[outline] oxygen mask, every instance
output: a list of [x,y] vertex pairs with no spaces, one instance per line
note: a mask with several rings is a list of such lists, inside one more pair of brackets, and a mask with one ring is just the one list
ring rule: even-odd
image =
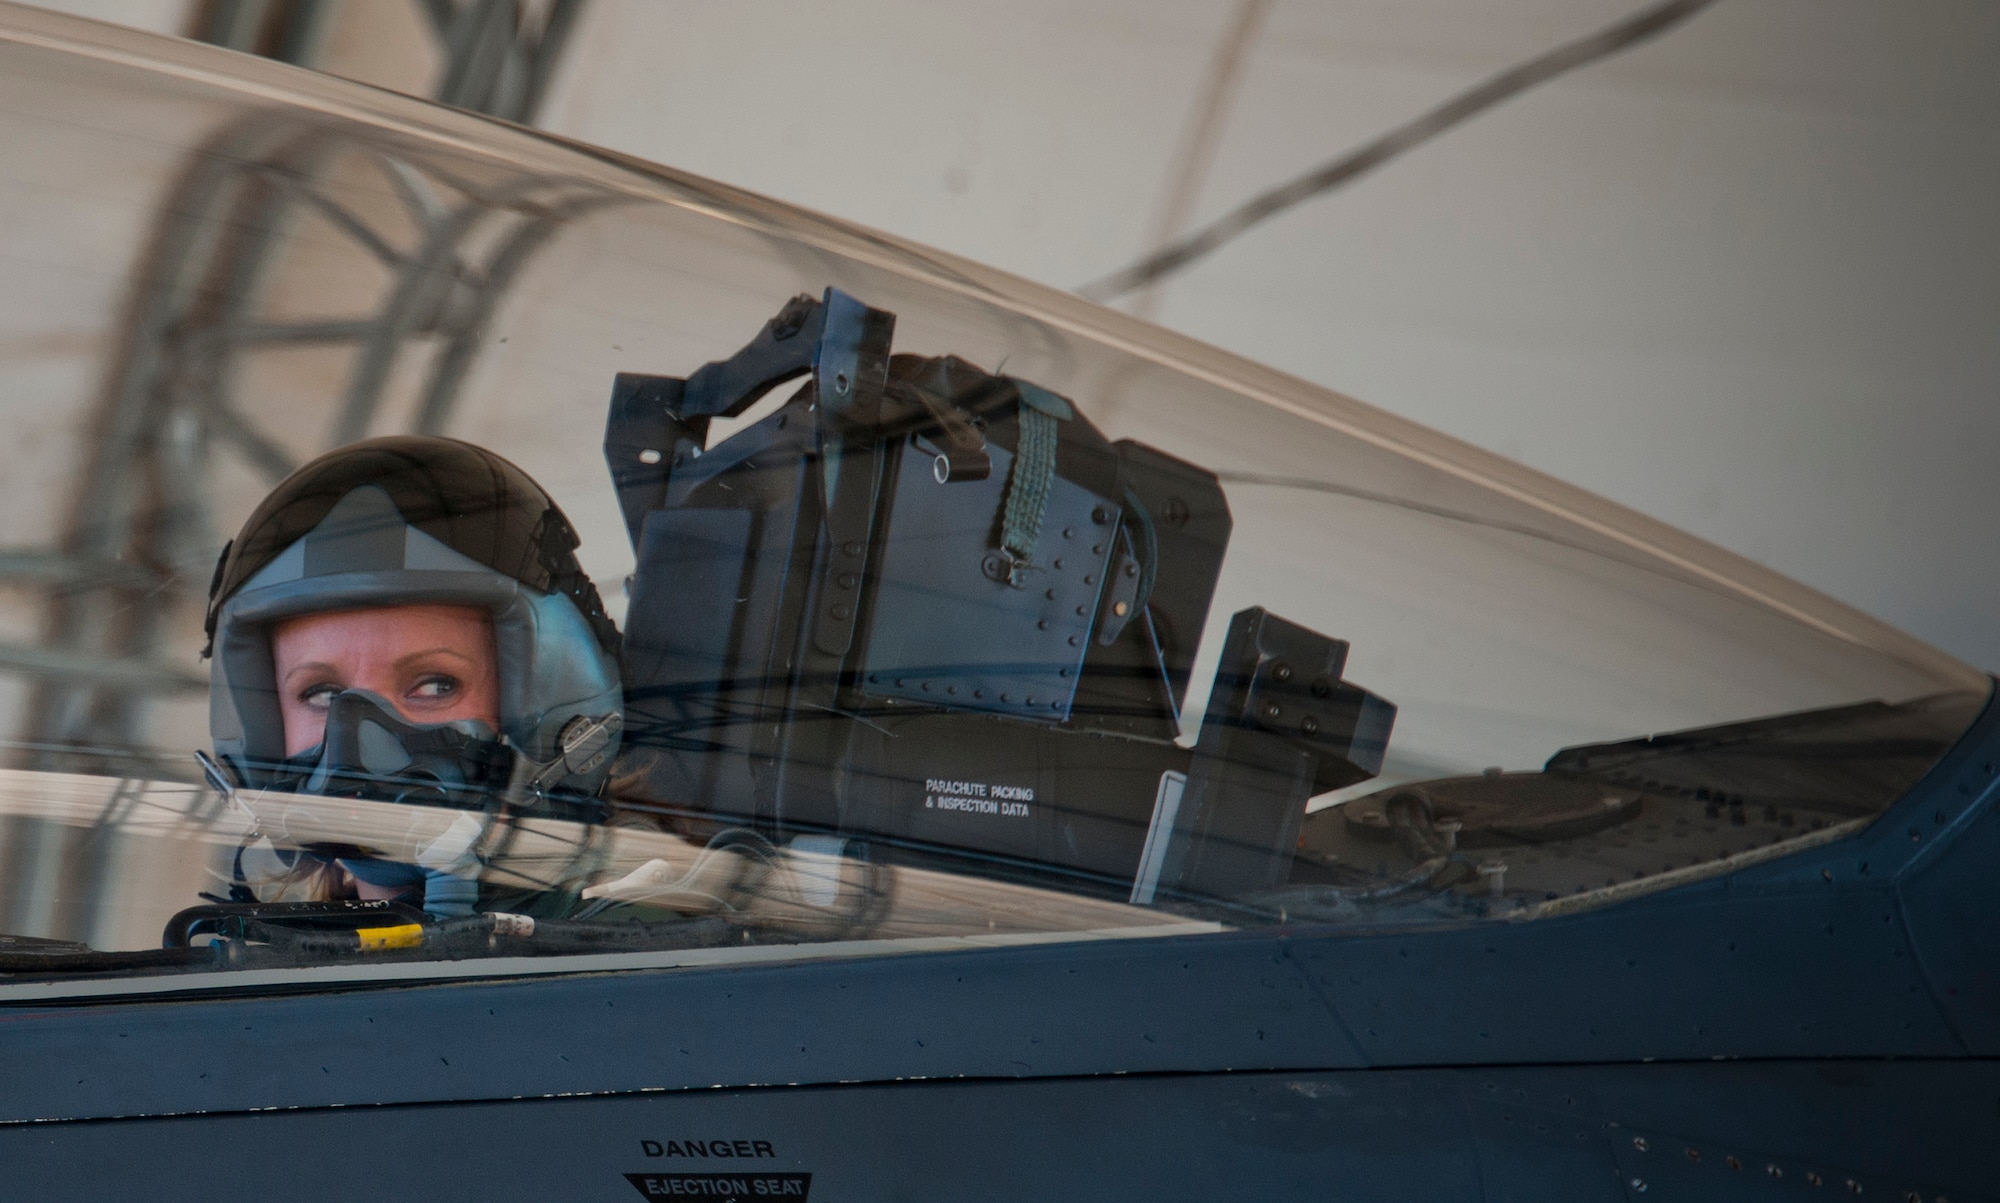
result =
[[379,694],[350,688],[330,698],[323,740],[318,746],[287,759],[286,787],[304,793],[422,805],[481,808],[505,789],[514,757],[488,725],[473,719],[423,725],[406,721]]

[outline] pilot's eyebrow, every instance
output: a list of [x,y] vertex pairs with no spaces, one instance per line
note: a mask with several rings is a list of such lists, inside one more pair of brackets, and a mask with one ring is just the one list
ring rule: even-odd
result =
[[317,661],[310,661],[295,665],[286,671],[283,681],[288,682],[302,673],[331,673],[335,671],[334,667],[328,663]]
[[407,653],[397,658],[392,664],[399,669],[425,657],[442,654],[475,665],[479,663],[478,659],[448,646],[440,646]]

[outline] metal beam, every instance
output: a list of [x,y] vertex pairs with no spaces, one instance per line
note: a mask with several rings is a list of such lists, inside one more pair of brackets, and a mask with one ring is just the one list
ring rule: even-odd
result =
[[140,657],[105,658],[93,652],[0,643],[0,672],[78,685],[87,685],[148,694],[202,692],[208,688],[207,675]]

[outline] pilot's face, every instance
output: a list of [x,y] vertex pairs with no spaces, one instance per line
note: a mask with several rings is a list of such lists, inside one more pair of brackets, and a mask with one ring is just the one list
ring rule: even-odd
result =
[[434,723],[476,718],[498,728],[498,674],[492,621],[487,611],[467,606],[423,604],[376,607],[304,615],[280,622],[272,630],[271,645],[288,757],[307,750],[322,742],[329,700],[350,687],[371,691],[386,699],[408,722]]

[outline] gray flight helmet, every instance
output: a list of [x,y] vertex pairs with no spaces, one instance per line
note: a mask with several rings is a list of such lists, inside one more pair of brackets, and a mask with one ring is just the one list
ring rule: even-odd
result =
[[591,795],[607,778],[623,715],[618,636],[573,554],[579,540],[561,511],[524,472],[490,452],[455,440],[401,435],[357,444],[314,460],[278,486],[253,515],[219,562],[208,611],[211,735],[216,753],[246,786],[270,785],[287,760],[269,636],[274,623],[304,614],[391,605],[452,604],[480,607],[492,616],[499,681],[500,734],[533,765],[536,788]]

